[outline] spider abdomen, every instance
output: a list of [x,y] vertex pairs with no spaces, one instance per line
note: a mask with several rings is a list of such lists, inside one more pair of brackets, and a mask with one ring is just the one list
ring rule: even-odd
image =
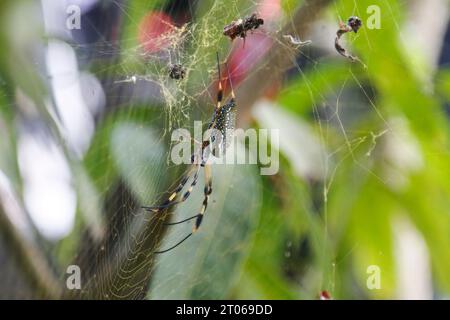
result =
[[219,131],[221,135],[221,139],[219,147],[220,147],[222,153],[225,153],[226,149],[230,146],[230,138],[235,128],[236,112],[235,107],[237,106],[233,98],[228,103],[222,106],[216,113],[215,118],[213,122],[215,124],[212,128]]

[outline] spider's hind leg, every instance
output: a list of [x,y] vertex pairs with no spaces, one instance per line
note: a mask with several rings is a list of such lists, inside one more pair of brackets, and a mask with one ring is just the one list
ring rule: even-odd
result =
[[197,215],[193,229],[192,233],[195,233],[199,228],[202,222],[203,218],[204,215],[208,205],[208,201],[210,196],[212,192],[212,180],[211,169],[211,165],[206,165],[205,168],[205,181],[204,194],[204,198],[200,212]]
[[191,220],[196,219],[194,226],[193,232],[194,232],[199,228],[201,223],[208,204],[209,197],[212,192],[212,183],[210,170],[210,166],[206,166],[208,167],[205,167],[205,176],[206,182],[205,180],[204,194],[204,198],[200,212],[197,214],[188,218],[184,219],[180,221],[165,223],[165,225],[175,225],[183,223]]
[[[173,192],[162,205],[156,206],[143,206],[142,208],[148,211],[153,212],[158,212],[162,210],[172,206],[183,202],[187,200],[196,185],[198,180],[199,170],[200,167],[196,164],[182,179],[177,187]],[[189,179],[194,171],[196,169],[190,186],[186,192],[183,195],[180,200],[174,200],[181,191],[189,180]]]
[[209,196],[212,192],[212,182],[211,169],[210,165],[205,165],[205,179],[204,198],[201,210],[197,215],[188,218],[181,221],[176,222],[172,223],[168,223],[168,225],[174,225],[182,223],[191,220],[196,219],[193,228],[192,232],[191,232],[176,244],[166,249],[154,252],[155,254],[159,254],[168,252],[180,245],[195,233],[199,228],[203,220],[204,214],[206,210],[208,203]]

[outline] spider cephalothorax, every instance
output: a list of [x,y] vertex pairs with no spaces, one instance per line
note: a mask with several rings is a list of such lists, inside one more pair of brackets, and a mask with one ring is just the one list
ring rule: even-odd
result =
[[239,19],[225,26],[223,30],[223,34],[233,40],[237,37],[239,37],[243,39],[247,36],[247,32],[253,30],[258,29],[260,25],[264,25],[264,21],[256,12],[242,19]]
[[184,78],[186,71],[183,65],[176,63],[178,64],[173,64],[169,66],[169,77],[176,80],[179,80]]

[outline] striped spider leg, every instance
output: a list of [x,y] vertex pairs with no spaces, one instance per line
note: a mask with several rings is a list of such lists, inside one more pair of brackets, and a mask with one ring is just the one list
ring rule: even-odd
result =
[[[192,231],[176,244],[166,249],[153,252],[158,254],[168,252],[181,244],[196,232],[200,227],[208,205],[209,198],[212,192],[212,180],[211,165],[208,160],[212,145],[220,143],[221,152],[225,152],[229,144],[228,133],[234,129],[236,102],[229,71],[227,63],[226,65],[231,92],[231,97],[229,101],[222,105],[223,97],[223,89],[221,79],[219,56],[217,52],[217,61],[219,81],[218,86],[216,107],[211,121],[208,126],[208,130],[220,133],[221,141],[216,140],[217,135],[210,135],[201,142],[200,161],[196,161],[196,157],[194,153],[191,158],[192,166],[186,175],[181,179],[180,183],[174,191],[162,205],[153,207],[142,207],[151,212],[159,212],[167,208],[186,201],[192,192],[197,183],[200,167],[204,168],[205,183],[204,188],[204,199],[200,211],[195,215],[180,221],[168,223],[165,225],[177,225],[195,219]],[[189,180],[194,173],[192,181],[188,189],[179,200],[175,200]],[[215,155],[216,148],[213,148],[212,154]]]

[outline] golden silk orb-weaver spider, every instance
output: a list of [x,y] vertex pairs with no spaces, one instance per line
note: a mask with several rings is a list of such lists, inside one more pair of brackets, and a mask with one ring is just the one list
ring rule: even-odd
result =
[[[200,228],[208,205],[209,198],[212,192],[212,184],[211,165],[208,160],[212,144],[219,144],[220,152],[225,152],[229,143],[228,134],[234,130],[236,102],[229,71],[227,63],[225,63],[227,71],[231,92],[231,97],[227,103],[222,104],[224,94],[222,84],[219,55],[216,53],[219,78],[216,105],[212,119],[208,126],[208,130],[219,134],[212,134],[202,141],[200,151],[200,161],[196,161],[196,153],[192,154],[191,159],[191,167],[188,171],[182,178],[179,184],[167,199],[160,206],[146,207],[142,207],[149,212],[158,213],[170,207],[181,203],[187,200],[192,192],[197,183],[200,169],[202,166],[204,169],[205,182],[204,189],[204,199],[200,211],[195,215],[180,221],[167,223],[165,225],[175,225],[194,220],[193,228],[191,232],[177,243],[169,248],[153,252],[158,254],[167,252],[175,248],[184,242]],[[192,176],[192,181],[189,187],[179,199],[177,198],[184,188]],[[216,148],[213,148],[212,154],[215,155]]]

